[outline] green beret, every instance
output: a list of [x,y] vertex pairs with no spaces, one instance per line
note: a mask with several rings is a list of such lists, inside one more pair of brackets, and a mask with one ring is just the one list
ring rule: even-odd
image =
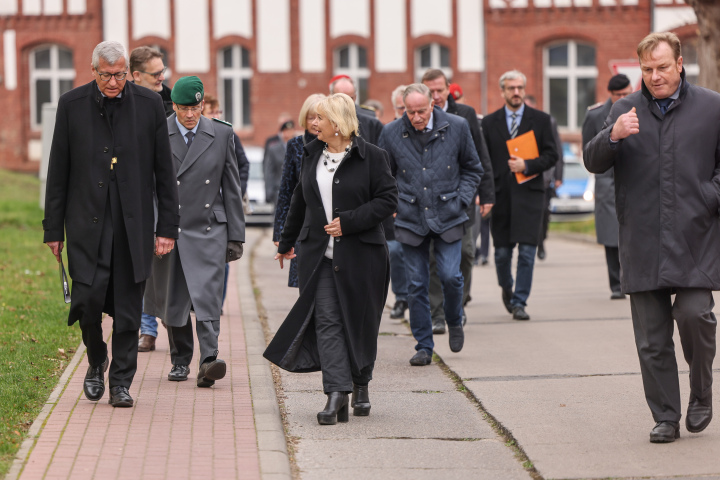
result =
[[204,99],[204,89],[201,80],[196,76],[186,76],[178,79],[175,83],[172,89],[171,96],[172,101],[177,105],[192,106],[199,104]]

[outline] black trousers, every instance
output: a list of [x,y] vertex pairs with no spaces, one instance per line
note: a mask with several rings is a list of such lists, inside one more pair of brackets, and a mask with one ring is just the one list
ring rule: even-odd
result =
[[319,276],[315,298],[314,314],[314,320],[323,381],[323,388],[325,393],[336,392],[352,392],[354,383],[360,385],[367,385],[372,378],[373,364],[365,367],[355,375],[352,370],[344,325],[332,268],[332,263],[330,259],[324,258],[321,262],[317,272]]
[[73,281],[71,297],[71,308],[69,316],[69,325],[79,319],[83,340],[87,350],[88,361],[92,365],[98,365],[105,361],[108,350],[102,330],[102,313],[106,312],[113,318],[112,359],[109,371],[109,385],[130,387],[137,367],[137,341],[145,282],[135,283],[131,257],[115,175],[111,175],[98,255],[98,261],[92,284],[89,285]]
[[[194,345],[192,321],[189,314],[187,321],[183,327],[177,327],[167,326],[170,347],[171,361],[173,365],[190,365],[193,355]],[[220,320],[202,321],[196,321],[196,331],[198,338],[198,342],[200,349],[200,364],[208,361],[212,361],[216,359],[218,354],[218,340],[220,328]]]
[[611,292],[621,292],[620,270],[619,255],[619,251],[618,247],[613,247],[605,246],[606,261],[607,265]]
[[[712,365],[716,349],[716,318],[713,312],[714,303],[711,290],[682,288],[668,289],[630,293],[633,325],[646,399],[655,421],[679,421],[682,415],[677,365],[673,343],[674,318],[677,323],[685,359],[690,368],[690,394],[702,399],[711,393],[712,381]],[[673,303],[671,296],[674,292],[676,297]]]

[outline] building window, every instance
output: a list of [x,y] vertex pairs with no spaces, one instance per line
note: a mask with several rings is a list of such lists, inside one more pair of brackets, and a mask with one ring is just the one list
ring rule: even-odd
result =
[[223,49],[219,52],[218,69],[218,78],[219,82],[218,93],[224,112],[224,118],[235,126],[246,127],[251,126],[251,80],[253,72],[250,63],[250,54],[249,50],[238,45],[234,45]]
[[352,78],[355,83],[357,92],[357,101],[362,104],[368,97],[368,81],[370,76],[370,72],[368,68],[367,49],[356,44],[349,44],[336,49],[334,55],[335,75],[345,74]]
[[31,126],[36,129],[40,128],[42,119],[42,108],[45,103],[56,103],[60,96],[73,88],[75,76],[75,70],[72,51],[57,45],[45,45],[31,51],[29,61],[30,90]]
[[433,43],[417,48],[415,54],[415,62],[416,68],[415,77],[419,83],[424,73],[429,69],[441,69],[444,73],[450,82],[452,78],[452,70],[450,67],[450,49],[437,43]]
[[683,66],[685,69],[687,81],[692,84],[697,84],[699,75],[698,55],[697,51],[698,39],[699,38],[695,37],[691,39],[686,39],[682,41],[682,50]]
[[596,83],[598,72],[596,65],[596,49],[590,45],[570,41],[565,43],[548,46],[544,51],[544,94],[546,109],[549,104],[549,112],[556,120],[559,126],[565,127],[569,130],[579,130],[583,123],[587,107],[595,103]]

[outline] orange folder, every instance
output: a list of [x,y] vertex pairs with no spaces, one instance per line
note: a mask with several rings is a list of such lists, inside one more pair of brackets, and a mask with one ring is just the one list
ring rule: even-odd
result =
[[[523,158],[526,162],[538,158],[539,154],[536,138],[533,131],[531,130],[525,133],[507,141],[508,152],[513,155]],[[538,174],[527,176],[520,172],[516,172],[515,174],[518,185],[524,183],[538,176]]]

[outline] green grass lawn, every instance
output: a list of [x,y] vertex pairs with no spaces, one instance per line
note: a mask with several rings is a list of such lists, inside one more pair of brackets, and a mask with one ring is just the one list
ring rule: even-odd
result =
[[0,170],[0,479],[5,476],[27,431],[54,387],[81,340],[79,328],[68,328],[67,323],[67,307],[63,301],[57,263],[47,247],[42,243],[43,235],[41,223],[43,212],[38,206],[39,180],[33,176]]
[[555,222],[551,222],[549,226],[550,233],[551,232],[580,233],[580,234],[595,235],[595,224],[594,217],[586,220],[578,221]]

